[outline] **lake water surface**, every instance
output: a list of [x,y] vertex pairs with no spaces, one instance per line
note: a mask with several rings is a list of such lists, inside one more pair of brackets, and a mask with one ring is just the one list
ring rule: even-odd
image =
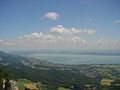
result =
[[57,54],[59,53],[55,54],[55,53],[50,54],[46,53],[42,54],[43,53],[37,53],[39,54],[34,54],[28,55],[36,58],[39,58],[41,60],[45,60],[49,62],[57,63],[62,64],[120,64],[120,56],[118,55],[86,55],[72,54],[67,54],[61,53]]

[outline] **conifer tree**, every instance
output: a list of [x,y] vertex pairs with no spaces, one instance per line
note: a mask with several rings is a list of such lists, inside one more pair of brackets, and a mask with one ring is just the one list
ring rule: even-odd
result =
[[4,89],[3,88],[3,74],[1,68],[0,70],[0,90]]

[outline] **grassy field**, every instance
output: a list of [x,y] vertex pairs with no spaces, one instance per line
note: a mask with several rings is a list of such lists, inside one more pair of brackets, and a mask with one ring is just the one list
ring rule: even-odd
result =
[[18,79],[17,81],[17,85],[19,89],[20,90],[24,90],[25,89],[24,84],[29,83],[34,83],[32,81],[25,79]]
[[68,89],[63,87],[59,87],[58,90],[70,90],[72,89]]
[[100,84],[103,86],[111,86],[111,83],[115,80],[108,79],[105,79],[101,80]]

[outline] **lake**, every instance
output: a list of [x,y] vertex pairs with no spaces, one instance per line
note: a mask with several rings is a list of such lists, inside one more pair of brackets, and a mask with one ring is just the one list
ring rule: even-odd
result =
[[41,60],[45,60],[49,62],[57,63],[62,64],[120,64],[120,55],[93,55],[91,54],[89,55],[87,54],[88,55],[84,54],[80,55],[82,54],[77,54],[71,53],[73,54],[59,53],[55,54],[57,53],[39,53],[35,54],[37,53],[33,54],[28,55],[28,56],[40,59]]

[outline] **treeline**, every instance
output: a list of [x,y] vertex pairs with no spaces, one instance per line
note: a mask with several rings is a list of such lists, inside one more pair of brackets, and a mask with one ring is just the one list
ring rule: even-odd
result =
[[10,80],[13,79],[14,75],[13,77],[13,74],[9,73],[2,72],[4,71],[0,68],[0,90],[4,90],[2,89],[7,90],[10,88]]

